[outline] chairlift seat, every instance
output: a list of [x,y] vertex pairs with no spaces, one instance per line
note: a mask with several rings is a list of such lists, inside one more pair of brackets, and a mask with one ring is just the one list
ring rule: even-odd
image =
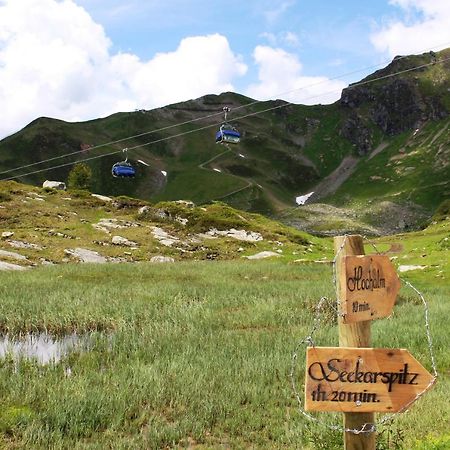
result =
[[112,175],[115,177],[134,177],[136,174],[134,167],[130,164],[126,162],[121,162],[113,165],[112,170]]
[[216,133],[216,143],[229,143],[236,144],[240,142],[240,134],[234,127],[228,126],[221,126],[220,130]]

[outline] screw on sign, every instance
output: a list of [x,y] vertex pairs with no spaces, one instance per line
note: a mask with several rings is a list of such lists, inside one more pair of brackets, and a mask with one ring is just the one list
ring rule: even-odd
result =
[[406,349],[390,349],[330,347],[309,347],[307,351],[305,382],[305,410],[310,411],[369,412],[400,412],[406,409],[420,396],[434,384],[435,379]]
[[371,256],[345,256],[343,259],[343,269],[340,274],[340,298],[341,312],[343,316],[343,323],[349,323],[371,320],[388,316],[391,314],[400,286],[400,281],[392,264],[389,257],[381,255],[375,255]]

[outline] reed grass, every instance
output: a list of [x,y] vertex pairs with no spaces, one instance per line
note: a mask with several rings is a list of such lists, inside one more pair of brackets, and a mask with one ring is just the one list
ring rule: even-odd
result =
[[[300,414],[290,384],[291,359],[298,341],[310,332],[316,303],[323,296],[333,297],[331,266],[287,264],[278,262],[182,262],[174,264],[70,265],[40,268],[27,273],[0,273],[0,328],[14,336],[31,332],[48,331],[58,336],[72,331],[90,334],[92,339],[89,351],[80,350],[69,354],[58,364],[42,366],[33,361],[8,357],[0,362],[0,430],[3,448],[45,449],[52,448],[98,449],[217,448],[342,448],[342,436],[306,419]],[[379,440],[381,448],[433,448],[425,445],[444,439],[447,429],[450,358],[448,354],[449,339],[445,324],[449,311],[445,288],[438,286],[429,294],[431,320],[437,361],[442,377],[436,386],[393,425]],[[393,318],[377,321],[373,328],[373,346],[406,348],[430,370],[429,360],[422,322],[423,308],[410,292],[403,289]],[[315,338],[318,345],[337,346],[337,331],[331,314],[327,314]],[[304,353],[301,348],[296,368],[297,386],[301,390],[304,366]],[[318,418],[327,423],[340,423],[340,415],[322,414]]]

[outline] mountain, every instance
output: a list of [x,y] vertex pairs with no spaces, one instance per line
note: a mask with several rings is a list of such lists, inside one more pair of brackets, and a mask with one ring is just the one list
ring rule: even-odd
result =
[[[92,192],[114,196],[125,195],[151,201],[187,199],[199,204],[219,200],[239,209],[273,215],[299,228],[308,229],[311,219],[324,218],[312,230],[327,232],[339,227],[344,218],[349,230],[366,230],[372,233],[392,232],[417,227],[431,216],[439,205],[449,197],[450,121],[450,48],[442,52],[396,58],[386,67],[344,90],[339,101],[331,105],[308,106],[291,104],[281,100],[261,102],[233,93],[211,95],[149,111],[144,110],[114,114],[108,117],[79,123],[70,123],[48,118],[39,118],[17,133],[0,142],[0,173],[24,165],[23,170],[0,174],[2,179],[19,174],[17,181],[39,185],[45,180],[66,180],[72,165],[64,165],[86,159],[93,172]],[[231,108],[228,118],[242,134],[241,144],[229,147],[215,144],[214,134],[223,120],[222,109],[225,105]],[[123,147],[129,147],[128,157],[138,171],[135,179],[116,179],[111,176],[111,166],[124,158]],[[295,197],[313,192],[306,206],[296,207]],[[43,165],[30,165],[48,159],[52,160]],[[33,173],[44,168],[53,169]]]

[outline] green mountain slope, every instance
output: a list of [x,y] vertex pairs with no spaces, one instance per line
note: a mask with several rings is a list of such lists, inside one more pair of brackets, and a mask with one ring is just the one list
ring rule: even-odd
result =
[[60,191],[48,188],[35,187],[10,181],[0,183],[0,272],[3,262],[27,267],[44,264],[54,264],[64,262],[138,262],[161,258],[170,258],[176,260],[203,260],[260,259],[253,256],[264,252],[261,256],[288,261],[304,258],[311,260],[323,257],[323,251],[331,252],[331,243],[289,227],[258,214],[237,210],[221,202],[206,204],[201,207],[187,201],[150,203],[127,197],[109,197],[93,195],[86,191],[74,190]]
[[[295,207],[295,197],[314,191],[310,201],[353,209],[362,222],[375,227],[383,221],[383,211],[399,209],[400,214],[414,212],[404,225],[415,227],[425,218],[430,217],[438,205],[448,197],[450,141],[449,137],[450,87],[450,48],[439,53],[397,58],[388,66],[343,91],[341,100],[331,105],[306,106],[289,104],[282,101],[256,102],[249,98],[233,93],[213,95],[149,111],[118,113],[105,118],[79,123],[69,123],[47,118],[39,118],[14,135],[0,141],[0,172],[52,158],[48,163],[0,174],[0,179],[18,175],[18,181],[39,185],[46,179],[66,180],[72,165],[54,167],[80,160],[118,153],[87,161],[93,172],[92,192],[107,195],[125,195],[152,201],[188,199],[198,204],[220,200],[240,209],[268,214],[280,214],[293,220],[306,212]],[[240,145],[227,147],[215,144],[214,135],[222,120],[221,110],[226,105],[232,109],[229,118],[242,133]],[[110,172],[112,164],[124,158],[121,149],[129,147],[128,157],[138,170],[134,180],[114,179]],[[129,136],[137,137],[114,144],[97,147],[102,144],[123,139]],[[139,164],[137,160],[145,161],[150,167]],[[54,169],[34,173],[49,166]],[[75,152],[79,153],[63,158],[58,157]]]

